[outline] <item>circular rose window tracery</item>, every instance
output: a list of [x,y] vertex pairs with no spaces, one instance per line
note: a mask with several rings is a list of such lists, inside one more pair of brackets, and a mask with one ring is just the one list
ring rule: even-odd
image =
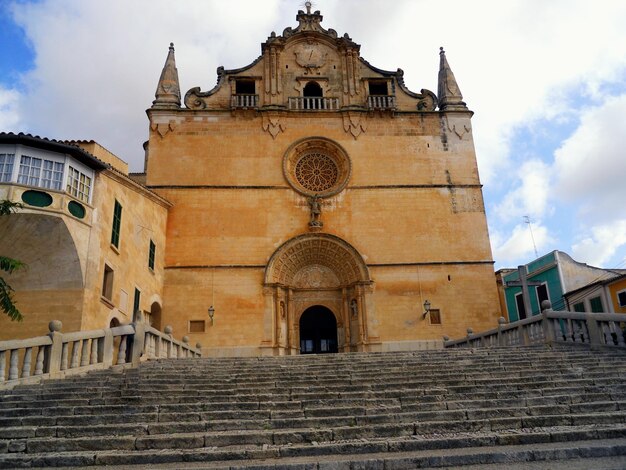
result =
[[338,171],[336,163],[331,158],[326,155],[318,153],[310,153],[302,156],[296,164],[295,171],[295,175],[298,182],[305,188],[316,193],[321,193],[331,188],[337,183]]
[[286,179],[295,190],[304,195],[311,196],[328,197],[338,193],[345,187],[349,179],[351,171],[350,161],[345,151],[332,141],[321,137],[314,137],[297,142],[288,149],[283,160],[283,171]]

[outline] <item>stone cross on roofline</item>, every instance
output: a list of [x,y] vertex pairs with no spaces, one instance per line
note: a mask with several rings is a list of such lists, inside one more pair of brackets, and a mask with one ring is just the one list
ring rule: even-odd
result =
[[541,286],[543,281],[528,281],[526,267],[523,265],[518,265],[518,273],[519,281],[514,281],[506,282],[506,287],[521,287],[525,313],[526,318],[530,318],[532,315],[532,311],[530,305],[530,297],[528,287],[531,286]]

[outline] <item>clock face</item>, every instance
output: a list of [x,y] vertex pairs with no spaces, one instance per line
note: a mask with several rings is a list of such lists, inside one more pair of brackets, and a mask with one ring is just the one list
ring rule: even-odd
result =
[[322,49],[318,43],[309,43],[298,46],[295,52],[297,64],[307,69],[316,69],[322,67],[326,60],[327,53]]

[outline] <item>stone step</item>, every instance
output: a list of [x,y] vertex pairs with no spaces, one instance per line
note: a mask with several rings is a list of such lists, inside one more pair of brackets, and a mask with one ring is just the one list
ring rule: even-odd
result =
[[[79,436],[129,438],[148,434],[157,441],[185,437],[194,433],[195,446],[207,446],[212,435],[205,435],[205,444],[199,445],[199,432],[212,432],[236,429],[233,440],[227,442],[218,435],[220,446],[236,445],[242,442],[236,439],[242,432],[251,433],[264,444],[278,444],[277,430],[283,433],[290,442],[302,442],[303,435],[315,434],[315,441],[369,438],[446,432],[494,431],[504,429],[529,429],[548,426],[574,426],[595,424],[610,425],[620,425],[626,423],[626,411],[608,407],[580,408],[572,411],[568,406],[558,405],[523,409],[518,408],[463,410],[451,410],[435,412],[399,412],[369,413],[356,409],[347,409],[344,413],[320,413],[310,412],[290,415],[283,412],[268,417],[260,415],[254,416],[239,415],[229,418],[233,423],[224,423],[224,415],[222,411],[214,415],[186,413],[183,421],[180,414],[171,414],[172,422],[168,423],[167,416],[158,415],[158,425],[154,416],[134,415],[144,417],[133,424],[119,420],[122,425],[110,426],[112,420],[75,417],[58,418],[55,426],[43,424],[38,426],[4,427],[0,430],[0,446],[5,445],[5,451],[10,451],[17,441],[26,438],[28,452],[43,452],[41,443],[48,443],[47,451],[52,452],[54,446],[68,450],[82,450],[88,443],[83,439],[64,439],[31,439],[39,437],[73,438]],[[101,445],[96,438],[91,445]],[[328,431],[324,439],[319,436]],[[113,439],[113,446],[119,441]],[[70,443],[76,447],[69,448]]]
[[192,468],[193,462],[202,462],[202,468],[233,468],[276,469],[280,468],[343,469],[363,468],[408,469],[430,467],[449,467],[467,463],[478,464],[500,462],[508,466],[510,462],[626,456],[626,438],[623,430],[606,428],[582,431],[559,430],[524,434],[485,434],[478,436],[445,436],[434,438],[413,437],[384,439],[369,441],[349,441],[325,444],[245,445],[222,449],[213,447],[164,449],[160,450],[133,449],[127,440],[118,440],[119,451],[111,452],[95,449],[71,451],[57,451],[53,453],[9,454],[0,455],[0,469],[27,466],[66,466],[150,464],[150,468],[154,468],[155,464],[169,463],[179,467],[184,462],[185,468]]

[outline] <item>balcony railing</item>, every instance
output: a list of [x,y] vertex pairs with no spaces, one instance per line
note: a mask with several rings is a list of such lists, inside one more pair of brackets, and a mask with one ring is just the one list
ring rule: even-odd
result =
[[542,344],[552,345],[556,344],[585,345],[592,348],[609,347],[626,348],[626,333],[621,326],[626,319],[623,314],[609,313],[591,313],[560,311],[553,311],[549,301],[542,301],[542,314],[507,324],[504,318],[500,318],[498,328],[475,334],[472,329],[468,328],[466,337],[454,340],[444,337],[444,347],[468,347],[472,348],[485,347],[527,346]]
[[184,336],[180,342],[172,337],[172,328],[167,325],[162,333],[142,320],[126,325],[98,330],[61,333],[62,324],[59,320],[50,322],[48,335],[28,339],[0,341],[0,390],[14,387],[15,385],[39,382],[43,379],[55,379],[96,370],[107,369],[115,365],[129,364],[135,368],[142,361],[147,359],[201,357],[201,346],[198,342],[195,348],[190,345],[188,336]]
[[289,110],[307,111],[330,110],[339,110],[339,98],[310,97],[289,97]]
[[369,95],[368,98],[368,109],[393,109],[396,107],[395,100],[395,96],[391,95]]
[[232,95],[231,104],[232,108],[238,108],[242,109],[250,108],[254,108],[258,106],[259,95],[253,94],[238,94],[236,95]]

